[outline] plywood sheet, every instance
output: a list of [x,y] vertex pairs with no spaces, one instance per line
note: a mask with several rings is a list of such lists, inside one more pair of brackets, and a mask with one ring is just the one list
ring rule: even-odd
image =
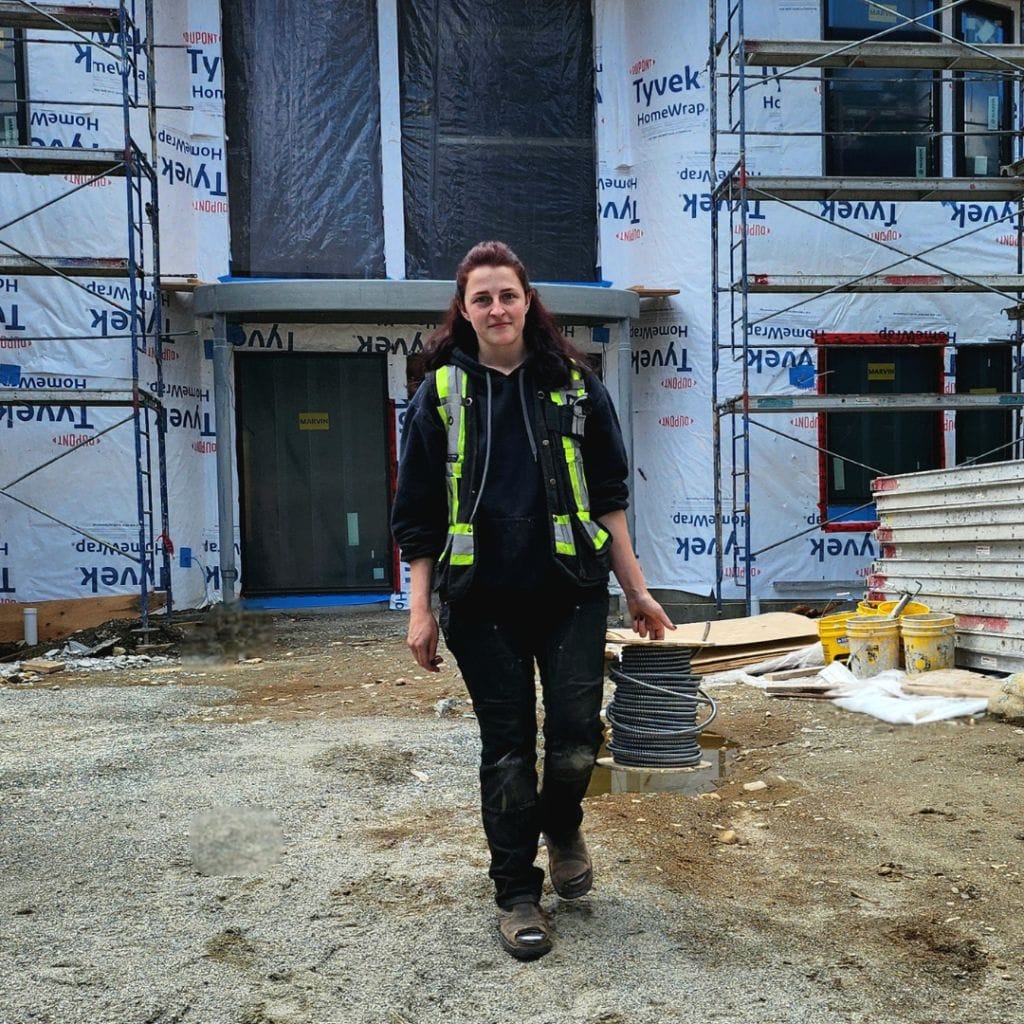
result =
[[644,640],[628,629],[608,630],[607,638],[610,642],[622,644],[637,644],[650,643],[677,646],[700,647],[746,648],[773,642],[793,641],[792,649],[814,642],[818,637],[816,621],[795,613],[773,612],[754,616],[685,624],[668,633],[663,641]]
[[[22,604],[0,604],[0,643],[15,643],[23,638],[23,611],[25,607],[37,608],[37,626],[39,642],[43,643],[63,638],[79,630],[96,626],[112,619],[136,617],[139,613],[139,595],[135,594],[51,601],[29,602]],[[151,611],[163,607],[164,594],[150,593],[149,598]]]

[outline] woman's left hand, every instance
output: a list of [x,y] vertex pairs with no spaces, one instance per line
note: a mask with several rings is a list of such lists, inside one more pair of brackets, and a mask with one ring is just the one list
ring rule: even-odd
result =
[[674,630],[675,626],[658,602],[657,602],[646,589],[627,596],[627,604],[632,623],[632,629],[642,637],[650,636],[650,639],[657,640],[664,638],[666,629]]

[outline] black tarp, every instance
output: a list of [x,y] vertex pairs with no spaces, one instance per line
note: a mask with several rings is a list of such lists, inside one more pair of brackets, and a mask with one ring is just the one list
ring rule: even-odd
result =
[[377,25],[375,0],[309,0],[224,0],[223,8],[232,273],[243,276],[334,276],[358,278],[384,277],[384,264]]
[[590,0],[400,0],[399,25],[406,252],[406,273],[409,278],[451,278],[461,256],[475,242],[493,237],[507,242],[519,253],[535,280],[594,280],[596,275],[596,226],[592,20]]

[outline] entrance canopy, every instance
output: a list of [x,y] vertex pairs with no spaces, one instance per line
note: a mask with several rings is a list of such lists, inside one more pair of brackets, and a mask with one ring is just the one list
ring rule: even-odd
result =
[[[213,317],[213,360],[216,421],[218,505],[222,595],[225,604],[235,603],[238,573],[234,555],[234,529],[237,509],[233,492],[233,432],[230,371],[233,348],[227,340],[227,323],[340,323],[427,324],[440,322],[455,293],[455,282],[330,279],[240,279],[196,287],[194,309],[196,316]],[[629,415],[631,366],[630,321],[640,316],[640,296],[634,291],[583,285],[534,283],[545,306],[562,325],[610,326],[608,346],[616,352],[606,360],[606,382],[616,397],[626,450],[632,467],[631,419]]]
[[[363,323],[436,323],[447,309],[455,292],[455,282],[315,279],[247,279],[200,286],[195,291],[195,313],[201,316],[224,315],[230,322]],[[582,285],[534,283],[546,308],[561,322],[582,325],[598,325],[639,317],[639,296],[633,291]]]

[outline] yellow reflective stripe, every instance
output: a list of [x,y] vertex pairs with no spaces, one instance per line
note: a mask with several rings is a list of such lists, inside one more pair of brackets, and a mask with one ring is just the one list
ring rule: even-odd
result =
[[569,515],[553,515],[555,546],[556,553],[570,555],[575,555],[576,551]]
[[452,373],[458,373],[460,380],[460,394],[456,442],[457,459],[451,466],[453,479],[458,481],[454,489],[454,499],[452,505],[450,519],[452,523],[457,523],[459,519],[460,496],[465,456],[466,418],[466,408],[463,400],[467,394],[468,374],[451,366]]
[[579,454],[577,445],[571,437],[563,436],[563,453],[570,479],[575,507],[578,512],[586,509],[586,503],[584,499],[585,491],[582,469],[578,461]]
[[455,523],[450,527],[451,550],[451,565],[468,565],[473,563],[474,557],[473,525],[469,523]]
[[579,511],[577,516],[591,540],[595,549],[599,551],[603,548],[610,538],[610,534],[597,522],[591,519],[589,512]]
[[464,471],[466,434],[466,398],[468,391],[468,375],[457,367],[449,365],[439,368],[435,375],[436,387],[439,400],[438,412],[447,434],[446,474],[449,520],[448,541],[439,559],[441,563],[447,558],[451,565],[471,565],[474,561],[474,542],[472,524],[459,522],[461,489]]

